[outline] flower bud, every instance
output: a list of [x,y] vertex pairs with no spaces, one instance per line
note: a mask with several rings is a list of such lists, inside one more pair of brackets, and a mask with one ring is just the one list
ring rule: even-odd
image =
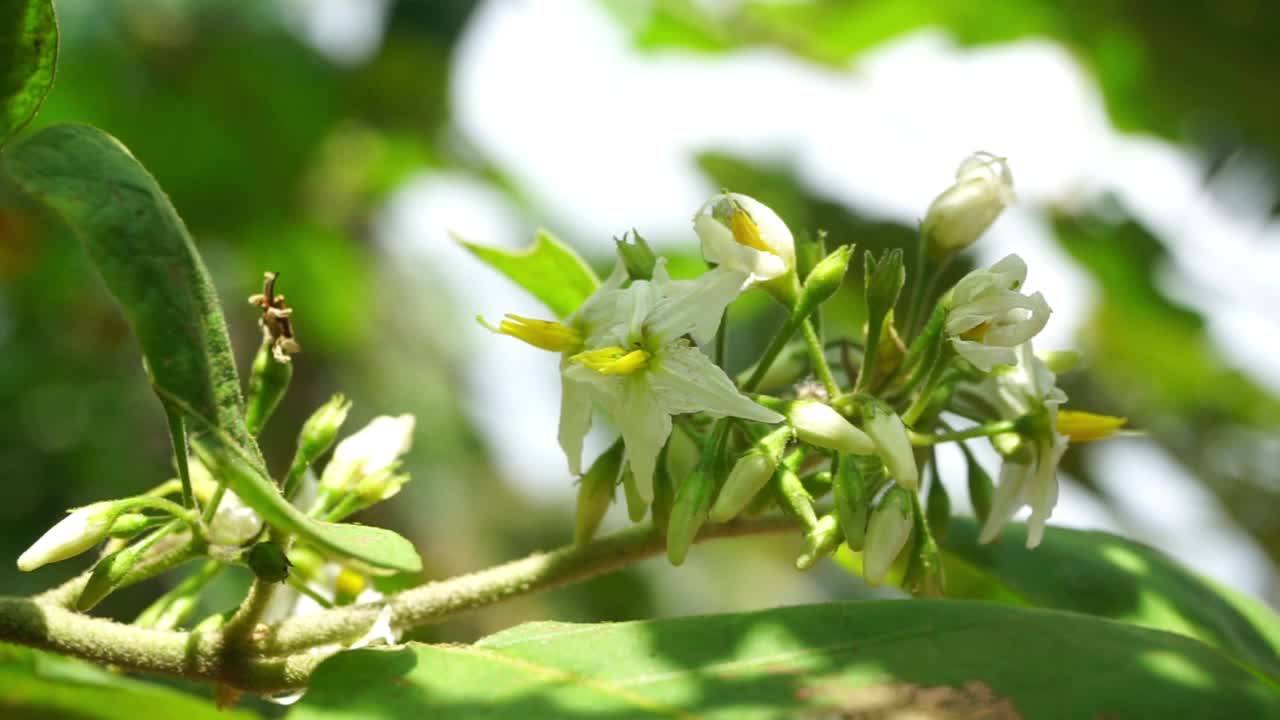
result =
[[694,217],[694,229],[700,240],[703,256],[709,262],[729,270],[748,274],[751,282],[763,282],[784,276],[795,264],[795,242],[790,230],[773,210],[751,197],[737,193],[720,193],[708,200]]
[[43,534],[36,542],[19,557],[16,565],[21,571],[28,572],[47,564],[60,561],[80,554],[92,548],[107,537],[115,519],[120,513],[113,502],[102,501],[76,509]]
[[792,437],[792,429],[785,426],[771,432],[760,440],[735,463],[710,512],[709,518],[714,522],[720,523],[727,522],[737,516],[769,481],[781,460],[783,450]]
[[841,527],[837,515],[829,514],[822,517],[813,528],[805,535],[806,549],[795,561],[795,567],[799,570],[807,570],[812,568],[819,560],[832,554],[838,546],[842,536]]
[[1055,350],[1053,351],[1039,351],[1035,354],[1050,372],[1056,375],[1061,375],[1075,370],[1081,363],[1083,356],[1079,351],[1071,350]]
[[254,359],[249,378],[245,410],[245,424],[252,435],[258,435],[286,392],[293,373],[293,366],[291,362],[280,362],[273,353],[273,343],[269,340],[262,343]]
[[222,498],[208,527],[208,539],[211,544],[228,547],[241,547],[257,536],[263,528],[264,522],[261,516],[252,508],[246,505],[235,492],[227,490]]
[[853,425],[839,413],[828,405],[814,401],[800,401],[791,404],[786,410],[786,416],[789,423],[795,430],[797,438],[801,441],[815,446],[850,454],[870,454],[876,452],[876,445],[868,435]]
[[637,482],[635,474],[629,461],[621,470],[621,480],[629,519],[635,523],[642,522],[649,510],[649,502],[642,493]]
[[813,507],[813,498],[808,494],[794,468],[795,463],[790,456],[778,469],[773,478],[775,496],[780,507],[787,513],[796,518],[807,532],[815,528],[818,520]]
[[804,318],[833,295],[841,286],[854,249],[851,245],[842,245],[833,251],[816,265],[805,280],[793,314]]
[[332,447],[338,432],[346,419],[352,404],[340,393],[334,395],[305,421],[299,433],[296,451],[286,478],[283,491],[286,498],[293,499],[308,468],[322,455]]
[[624,449],[624,444],[619,440],[598,458],[581,478],[577,500],[575,527],[575,542],[580,545],[584,544],[592,538],[614,497],[614,490],[619,477]]
[[672,565],[679,566],[685,561],[689,547],[706,519],[714,484],[713,479],[703,468],[696,468],[684,481],[678,489],[668,522],[667,541],[667,556]]
[[876,450],[897,483],[907,490],[914,491],[919,488],[919,473],[910,439],[901,418],[888,407],[877,401],[866,403],[863,407],[864,427],[876,446]]
[[627,234],[620,240],[615,238],[616,250],[619,258],[632,280],[652,280],[657,259],[653,251],[643,237],[633,229],[629,234],[632,239],[631,243],[627,243]]
[[882,583],[890,567],[909,539],[913,524],[913,516],[909,492],[895,485],[885,495],[870,517],[863,556],[863,574],[868,583],[876,587]]
[[110,534],[111,538],[127,539],[131,538],[153,525],[153,520],[142,513],[126,512],[117,517],[111,525]]
[[411,447],[415,421],[414,416],[406,414],[398,417],[380,416],[373,419],[367,426],[338,443],[332,458],[324,470],[321,479],[322,488],[332,494],[350,492],[365,478],[385,470],[393,470],[399,459]]
[[[860,470],[858,463],[852,455],[839,455],[836,462],[836,469],[833,475],[833,494],[836,513],[839,518],[846,542],[851,550],[860,551],[864,548],[866,529],[874,487]],[[878,465],[880,460],[872,458]]]
[[868,317],[881,319],[895,307],[905,282],[905,269],[903,265],[903,254],[900,248],[888,251],[878,260],[874,260],[870,250],[864,256],[864,273],[865,299]]
[[1015,201],[1012,175],[1005,159],[980,151],[966,158],[957,169],[955,183],[936,198],[929,207],[921,227],[922,234],[928,244],[930,254],[935,257],[944,257],[971,245],[990,227],[1003,211]]

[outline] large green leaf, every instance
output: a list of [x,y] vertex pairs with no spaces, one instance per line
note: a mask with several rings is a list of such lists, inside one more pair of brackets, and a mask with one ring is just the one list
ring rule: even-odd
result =
[[310,691],[291,716],[295,720],[429,718],[678,718],[976,717],[999,718],[1280,718],[1280,694],[1274,685],[1203,644],[1185,637],[1075,614],[959,601],[902,600],[803,606],[754,613],[600,625],[532,624],[493,636],[472,647],[411,645],[401,649],[352,651],[333,657],[318,668]]
[[24,127],[35,116],[53,84],[58,50],[58,32],[55,12],[51,0],[5,0],[0,6],[0,145]]
[[559,318],[565,318],[575,310],[592,294],[599,284],[597,276],[577,253],[546,231],[540,231],[532,245],[524,250],[516,251],[482,246],[459,239],[462,245],[478,258],[508,277],[548,306]]
[[60,124],[25,138],[4,153],[4,167],[21,186],[61,214],[85,244],[110,289],[121,304],[140,341],[154,387],[167,410],[179,413],[193,433],[192,444],[239,496],[273,526],[297,534],[328,553],[359,561],[372,570],[418,571],[422,563],[409,541],[386,529],[325,523],[306,517],[290,505],[267,475],[260,451],[243,422],[244,407],[225,324],[213,284],[180,218],[152,177],[118,141],[94,127]]
[[15,646],[0,644],[0,717],[24,720],[170,720],[177,717],[186,720],[250,720],[258,716],[246,711],[219,711],[211,701],[194,697],[150,683],[142,682],[109,672],[87,663]]
[[976,568],[995,581],[989,584],[967,583],[947,586],[948,595],[1003,602],[1021,602],[1030,605],[1085,613],[1176,633],[1198,639],[1280,680],[1280,618],[1259,603],[1220,587],[1192,573],[1155,549],[1104,532],[1049,528],[1041,545],[1034,550],[1025,549],[1025,525],[1008,526],[997,543],[978,545],[976,524],[971,519],[955,519],[950,528],[945,549],[948,574],[955,571],[963,577]]
[[163,397],[178,397],[200,422],[225,433],[260,462],[258,448],[243,423],[243,402],[224,320],[213,284],[183,223],[156,181],[120,142],[100,130],[89,126],[71,124],[48,127],[11,146],[4,154],[4,167],[19,185],[59,213],[86,246],[108,287],[121,305],[140,342],[152,382]]

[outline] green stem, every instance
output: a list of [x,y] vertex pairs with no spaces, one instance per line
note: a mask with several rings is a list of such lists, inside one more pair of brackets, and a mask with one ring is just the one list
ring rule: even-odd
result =
[[296,590],[309,598],[322,608],[329,609],[334,607],[333,602],[328,599],[307,585],[306,581],[291,573],[287,579],[288,584]]
[[922,387],[912,404],[902,416],[904,423],[909,426],[913,426],[928,407],[932,395],[938,383],[951,359],[952,354],[944,347],[934,358]]
[[220,480],[210,500],[205,506],[203,514],[203,521],[206,526],[212,523],[216,515],[217,510],[224,496],[227,489],[227,484]]
[[182,503],[187,508],[195,508],[195,503],[191,483],[184,423],[181,414],[167,402],[162,402],[165,411],[177,468],[182,488]]
[[805,319],[802,323],[803,335],[809,351],[811,361],[817,374],[827,393],[827,398],[834,398],[840,395],[841,391],[836,381],[826,357],[823,345],[810,319]]
[[991,436],[1014,431],[1018,428],[1018,420],[1005,420],[980,425],[960,431],[937,434],[918,433],[913,431],[909,431],[912,444],[918,446],[930,446],[942,443],[961,441],[974,438]]
[[728,312],[727,309],[722,313],[721,321],[717,329],[714,342],[714,361],[717,366],[724,368],[727,354],[727,332]]
[[790,315],[772,339],[756,365],[750,377],[742,386],[743,392],[752,392],[757,389],[775,360],[797,331],[801,323],[795,316]]

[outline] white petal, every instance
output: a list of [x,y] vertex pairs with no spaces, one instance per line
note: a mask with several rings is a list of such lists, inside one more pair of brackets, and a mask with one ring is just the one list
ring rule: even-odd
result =
[[995,365],[1013,365],[1017,360],[1014,351],[1010,348],[991,346],[976,342],[963,340],[958,338],[952,338],[951,342],[957,353],[983,372],[989,372]]
[[660,282],[655,274],[658,298],[652,309],[646,329],[664,345],[686,334],[691,334],[696,342],[703,343],[711,340],[722,319],[724,310],[740,293],[748,277],[740,272],[717,268],[705,273],[694,280]]
[[1027,535],[1026,546],[1032,550],[1039,545],[1043,537],[1046,524],[1057,502],[1059,487],[1056,475],[1058,463],[1067,446],[1066,440],[1055,437],[1055,440],[1040,442],[1037,451],[1037,466],[1034,477],[1028,487],[1027,499],[1032,511],[1027,523]]
[[979,537],[979,543],[988,543],[995,539],[1021,505],[1023,490],[1033,470],[1029,466],[1006,461],[1002,466],[999,479],[987,520]]
[[570,473],[576,476],[581,474],[581,460],[584,438],[591,426],[592,404],[590,387],[568,377],[562,377],[561,390],[561,407],[558,431],[558,440],[567,460]]
[[[1006,319],[995,324],[984,337],[983,341],[989,344],[1010,347],[1028,342],[1045,327],[1052,311],[1040,292],[1038,292],[1026,298],[1019,308],[1010,312]],[[1016,318],[1011,323],[1008,318]]]
[[756,403],[742,394],[724,372],[699,350],[684,343],[675,343],[665,349],[652,363],[646,374],[661,406],[670,414],[706,412],[714,416],[732,416],[768,423],[776,423],[784,420],[781,415]]
[[670,434],[672,426],[671,418],[660,405],[647,380],[648,373],[638,373],[625,378],[620,402],[610,408],[611,415],[620,428],[638,493],[647,504],[653,501],[653,478],[657,457]]

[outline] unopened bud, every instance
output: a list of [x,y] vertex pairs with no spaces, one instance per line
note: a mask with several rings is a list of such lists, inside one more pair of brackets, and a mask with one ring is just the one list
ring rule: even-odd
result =
[[1071,350],[1058,350],[1054,351],[1038,351],[1034,354],[1043,362],[1046,368],[1056,375],[1064,374],[1075,370],[1081,363],[1083,356],[1079,351]]
[[1005,159],[981,151],[966,158],[957,169],[955,183],[936,198],[931,204],[920,229],[933,257],[944,257],[971,245],[990,227],[1003,211],[1015,201],[1012,175]]
[[120,513],[113,502],[103,501],[76,509],[52,527],[18,558],[17,566],[21,571],[28,572],[47,564],[60,561],[80,554],[94,547],[109,535],[114,520]]
[[290,562],[280,544],[276,542],[269,541],[256,544],[249,550],[246,556],[246,562],[257,578],[267,583],[279,583],[287,579],[290,571]]
[[344,494],[354,489],[362,479],[385,470],[394,470],[401,456],[411,447],[415,422],[414,416],[406,414],[397,417],[385,416],[376,417],[365,427],[339,442],[330,461],[322,474],[320,487],[332,494]]
[[919,489],[919,473],[910,439],[901,418],[884,404],[877,401],[871,401],[863,405],[863,415],[865,431],[875,443],[877,454],[881,457],[893,478],[906,490],[913,491]]
[[[874,488],[860,470],[854,456],[840,455],[836,462],[836,469],[833,475],[833,492],[835,508],[847,544],[851,550],[860,551],[864,548],[866,530]],[[878,463],[878,459],[872,458]]]
[[207,538],[211,544],[228,547],[240,547],[252,540],[262,531],[264,524],[262,517],[252,508],[246,505],[235,492],[228,490],[222,498],[215,512],[214,517],[208,528]]
[[679,566],[684,562],[689,548],[706,519],[714,486],[713,478],[701,468],[696,468],[681,484],[677,492],[668,523],[667,540],[667,556],[672,565]]
[[865,255],[864,264],[865,298],[868,318],[881,319],[895,307],[905,282],[905,272],[902,249],[894,249],[885,253],[880,259],[875,260],[869,250]]
[[245,410],[245,422],[250,434],[257,436],[273,413],[287,390],[293,373],[293,365],[289,362],[280,362],[273,351],[274,343],[268,339],[262,343],[254,359],[249,379]]
[[629,461],[621,471],[621,483],[623,487],[625,501],[629,519],[635,523],[641,522],[649,511],[649,504],[640,491],[635,475]]
[[863,556],[863,574],[868,583],[876,587],[882,583],[890,567],[905,545],[911,534],[913,522],[910,494],[895,484],[885,495],[870,516]]
[[724,523],[736,517],[767,484],[781,461],[783,451],[793,435],[791,428],[784,426],[763,437],[735,463],[708,516],[713,522]]
[[793,454],[778,468],[773,477],[774,494],[780,507],[789,514],[799,520],[806,532],[813,529],[818,522],[813,506],[813,498],[808,494],[795,470],[796,461],[800,456]]
[[633,242],[628,243],[626,234],[621,240],[615,239],[616,249],[618,256],[632,280],[651,280],[656,263],[656,256],[644,238],[637,231],[632,230],[629,234]]
[[829,514],[822,517],[813,528],[805,535],[806,549],[795,561],[795,567],[799,570],[807,570],[812,568],[819,560],[832,554],[838,546],[842,536],[841,526],[837,516],[833,514]]
[[837,291],[842,283],[852,255],[853,249],[852,245],[842,245],[833,251],[816,265],[805,280],[793,314],[803,318],[808,315]]
[[575,523],[575,543],[582,545],[591,540],[614,497],[614,490],[619,478],[624,450],[624,444],[619,440],[598,458],[581,478],[578,492]]
[[153,525],[153,520],[144,514],[130,512],[119,515],[111,525],[110,534],[111,538],[126,539],[131,538]]
[[870,454],[876,452],[876,445],[868,435],[853,425],[839,413],[828,405],[814,401],[801,401],[790,404],[785,413],[788,421],[795,430],[797,438],[801,441],[815,446],[850,454]]

